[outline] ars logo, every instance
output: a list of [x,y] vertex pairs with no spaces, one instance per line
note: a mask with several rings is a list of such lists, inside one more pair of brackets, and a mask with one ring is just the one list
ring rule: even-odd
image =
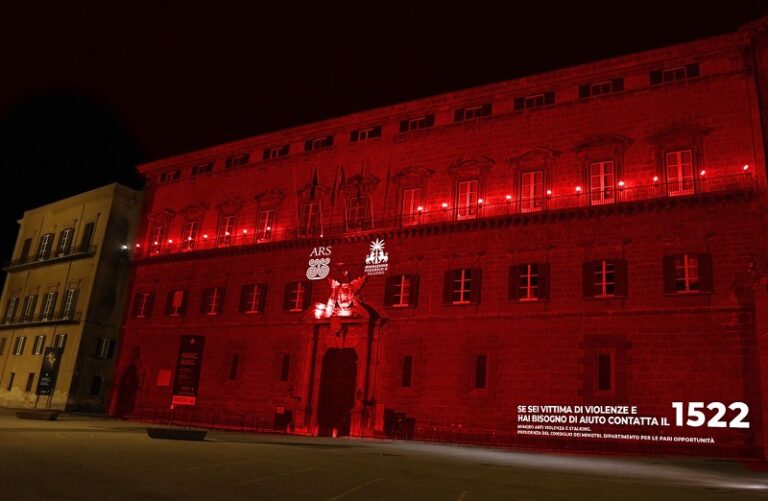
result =
[[332,249],[330,245],[326,247],[315,247],[310,254],[310,258],[308,262],[308,268],[306,272],[307,278],[311,280],[320,280],[326,278],[329,273],[330,257],[321,257],[324,256],[331,256]]

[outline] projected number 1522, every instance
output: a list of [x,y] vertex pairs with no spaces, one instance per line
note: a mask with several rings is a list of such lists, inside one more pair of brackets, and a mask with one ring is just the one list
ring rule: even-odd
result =
[[[721,428],[750,428],[749,422],[745,421],[749,411],[748,405],[742,402],[734,402],[727,406],[720,402],[713,402],[706,404],[703,402],[687,402],[687,408],[684,402],[672,402],[672,406],[675,411],[675,425],[680,426],[699,427],[706,424],[706,427]],[[729,410],[737,413],[728,421],[723,420]]]

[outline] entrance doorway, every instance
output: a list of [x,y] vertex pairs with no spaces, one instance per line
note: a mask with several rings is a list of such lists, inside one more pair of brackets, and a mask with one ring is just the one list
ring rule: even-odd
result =
[[347,348],[343,349],[328,349],[323,358],[318,406],[318,436],[333,436],[335,428],[337,436],[348,436],[350,432],[351,411],[354,404],[358,358],[354,349]]
[[130,365],[121,376],[118,397],[117,415],[123,417],[130,416],[133,412],[138,385],[138,377],[136,367],[135,365]]

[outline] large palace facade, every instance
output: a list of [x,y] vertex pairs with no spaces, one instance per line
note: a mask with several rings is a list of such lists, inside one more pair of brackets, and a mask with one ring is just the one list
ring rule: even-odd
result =
[[765,120],[767,51],[764,25],[758,22],[735,33],[386,107],[234,142],[139,166],[147,181],[144,215],[133,251],[131,302],[125,321],[112,413],[144,419],[176,411],[194,423],[229,422],[317,435],[387,436],[488,443],[520,447],[752,457],[765,455],[766,341],[766,208]]

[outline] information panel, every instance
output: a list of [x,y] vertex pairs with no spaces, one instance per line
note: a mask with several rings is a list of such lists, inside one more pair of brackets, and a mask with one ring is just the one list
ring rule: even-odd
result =
[[198,388],[200,377],[200,373],[203,356],[205,338],[203,336],[187,335],[183,335],[181,339],[174,381],[172,403],[174,405],[195,405],[198,392]]

